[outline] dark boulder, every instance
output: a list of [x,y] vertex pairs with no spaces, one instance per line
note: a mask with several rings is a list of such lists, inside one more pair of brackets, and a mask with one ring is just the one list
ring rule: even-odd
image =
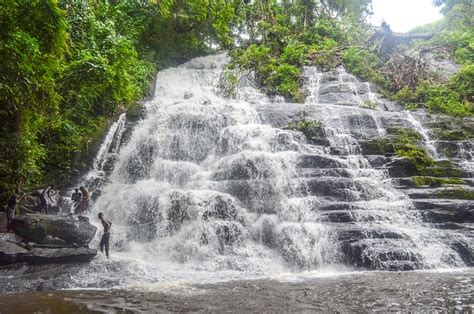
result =
[[14,263],[20,260],[24,254],[28,253],[29,252],[25,249],[14,243],[10,242],[0,242],[0,265],[4,265]]
[[23,214],[13,219],[13,228],[16,233],[23,237],[28,241],[37,243],[41,243],[48,235],[65,241],[66,244],[76,244],[80,246],[87,245],[93,238],[96,232],[97,228],[89,223],[87,220],[80,221],[77,217],[57,215],[31,214]]
[[91,260],[96,256],[97,252],[96,250],[88,248],[39,248],[35,247],[23,256],[22,260],[30,264],[44,264],[67,263],[85,263]]

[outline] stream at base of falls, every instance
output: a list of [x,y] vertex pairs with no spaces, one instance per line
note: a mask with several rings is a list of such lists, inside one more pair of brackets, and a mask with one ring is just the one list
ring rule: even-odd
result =
[[157,285],[152,291],[147,287],[130,290],[71,290],[0,295],[1,312],[12,313],[47,312],[55,313],[148,312],[310,312],[365,312],[369,311],[438,312],[461,312],[472,313],[474,306],[474,271],[470,269],[443,272],[423,271],[395,273],[391,272],[356,272],[337,275],[333,274],[302,274],[298,276],[288,274],[279,279],[243,280],[209,284],[189,284],[184,281],[168,284]]

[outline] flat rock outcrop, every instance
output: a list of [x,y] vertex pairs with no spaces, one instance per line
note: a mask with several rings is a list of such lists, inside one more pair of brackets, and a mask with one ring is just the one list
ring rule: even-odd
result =
[[90,243],[96,232],[97,228],[91,224],[86,220],[79,220],[77,217],[64,215],[27,214],[23,214],[13,219],[13,228],[15,232],[30,242],[41,243],[48,237],[62,239],[66,244],[73,245],[84,246]]
[[30,264],[40,264],[69,263],[88,262],[93,259],[97,255],[97,251],[93,249],[81,247],[82,248],[45,248],[35,247],[22,257],[22,261],[26,262]]
[[6,242],[0,242],[0,265],[5,265],[14,263],[20,261],[23,256],[27,253],[28,253],[28,250],[14,243],[5,241]]

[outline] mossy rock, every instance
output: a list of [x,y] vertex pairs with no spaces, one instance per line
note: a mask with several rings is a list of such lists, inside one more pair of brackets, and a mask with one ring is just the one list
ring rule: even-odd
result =
[[444,177],[460,177],[462,176],[462,172],[458,169],[450,167],[425,167],[427,168],[423,168],[420,172],[423,176]]
[[448,189],[441,191],[437,193],[437,196],[444,198],[453,199],[470,200],[474,200],[474,191],[468,190],[464,188],[460,187],[449,189]]
[[393,155],[395,152],[394,146],[390,139],[384,138],[379,138],[368,141],[363,141],[359,142],[362,152],[365,155]]
[[410,178],[411,182],[416,186],[425,186],[436,187],[448,184],[463,184],[466,182],[465,181],[459,178],[444,178],[425,176],[414,176]]
[[437,144],[439,150],[442,154],[442,155],[447,157],[448,158],[453,158],[457,156],[458,154],[459,148],[456,141],[438,141]]
[[442,140],[453,141],[460,141],[469,139],[474,138],[474,134],[462,129],[450,130],[437,129],[435,132],[438,138],[438,139]]
[[390,127],[386,128],[387,134],[392,135],[397,135],[399,142],[401,138],[409,139],[418,141],[421,140],[421,135],[417,132],[414,130],[408,128],[400,127],[396,126],[398,127]]

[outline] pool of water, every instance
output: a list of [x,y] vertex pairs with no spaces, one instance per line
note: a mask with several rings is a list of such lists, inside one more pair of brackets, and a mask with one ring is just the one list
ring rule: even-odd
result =
[[87,313],[124,311],[137,312],[163,311],[180,312],[243,312],[334,311],[343,312],[366,311],[424,311],[463,311],[471,314],[474,308],[474,269],[463,269],[450,271],[390,272],[357,272],[334,275],[311,273],[296,275],[287,275],[277,279],[242,280],[208,284],[199,284],[184,282],[165,283],[125,290],[117,289],[91,290],[68,290],[4,294],[0,295],[1,312],[10,313],[41,312],[83,312]]

